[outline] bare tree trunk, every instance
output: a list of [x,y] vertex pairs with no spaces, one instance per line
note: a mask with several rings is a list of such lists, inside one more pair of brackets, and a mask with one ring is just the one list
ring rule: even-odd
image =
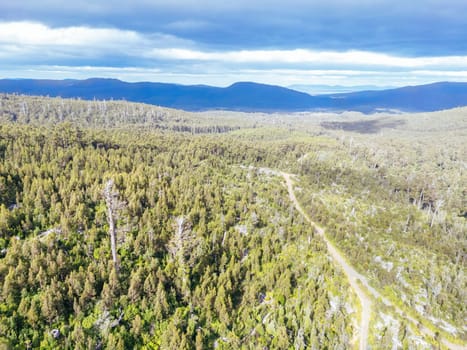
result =
[[435,220],[436,217],[439,212],[439,211],[442,206],[444,202],[444,200],[438,200],[435,202],[435,206],[432,215],[431,224],[430,222],[430,227],[433,227]]
[[111,248],[112,258],[116,270],[118,273],[119,265],[117,251],[117,233],[116,226],[115,222],[117,213],[116,212],[121,206],[119,200],[118,202],[117,193],[113,189],[113,180],[108,180],[105,187],[104,191],[104,195],[106,203],[107,209],[107,217],[109,225],[109,232]]
[[113,214],[111,207],[108,207],[107,211],[108,215],[109,229],[110,241],[111,245],[112,259],[114,263],[117,270],[118,270],[118,259],[117,252],[116,233],[115,224]]

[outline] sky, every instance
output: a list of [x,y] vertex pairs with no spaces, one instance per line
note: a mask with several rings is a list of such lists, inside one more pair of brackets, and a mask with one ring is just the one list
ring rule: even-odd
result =
[[45,78],[50,79],[102,77],[116,78],[127,81],[150,81],[227,86],[237,81],[250,81],[285,86],[323,85],[334,86],[367,86],[380,87],[414,85],[440,81],[467,81],[467,1],[463,0],[231,0],[77,0],[70,1],[47,0],[0,0],[0,78]]

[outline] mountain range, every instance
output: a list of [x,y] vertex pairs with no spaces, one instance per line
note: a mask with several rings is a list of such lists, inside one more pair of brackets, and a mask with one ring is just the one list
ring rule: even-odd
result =
[[202,85],[186,85],[146,82],[131,83],[114,79],[93,78],[84,80],[72,80],[0,79],[0,92],[33,95],[59,96],[66,98],[127,100],[192,111],[220,109],[225,110],[274,112],[279,111],[285,112],[318,110],[331,111],[339,111],[350,110],[370,113],[380,110],[394,110],[411,112],[432,111],[447,109],[467,105],[467,83],[453,82],[440,82],[431,84],[374,91],[363,91],[317,95],[312,95],[283,87],[249,82],[239,82],[225,88]]

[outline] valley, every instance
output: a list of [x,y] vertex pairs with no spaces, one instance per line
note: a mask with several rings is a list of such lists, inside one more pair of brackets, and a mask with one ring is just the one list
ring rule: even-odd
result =
[[467,111],[465,107],[436,112],[363,114],[358,112],[249,113],[224,111],[190,112],[130,102],[52,98],[4,94],[0,96],[0,312],[0,344],[6,348],[219,349],[463,349],[467,347],[466,200],[467,176]]

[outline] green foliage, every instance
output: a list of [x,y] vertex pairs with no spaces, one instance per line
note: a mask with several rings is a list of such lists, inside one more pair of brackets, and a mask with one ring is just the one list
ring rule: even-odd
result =
[[[397,165],[390,159],[377,161],[379,166],[374,168],[375,160],[366,147],[355,150],[349,155],[347,145],[343,144],[331,153],[324,148],[310,154],[301,164],[300,199],[307,209],[311,217],[327,229],[327,234],[361,272],[369,277],[373,285],[403,309],[416,310],[419,316],[445,328],[454,329],[454,334],[465,338],[466,334],[462,327],[465,322],[467,297],[465,290],[466,281],[464,252],[467,248],[465,219],[457,214],[463,210],[457,197],[463,195],[458,183],[433,186],[436,181],[436,170],[418,172],[411,167],[408,176],[409,164]],[[465,184],[465,175],[456,173],[457,169],[445,158],[445,166],[451,168],[451,172],[442,176],[459,176]],[[435,203],[443,203],[440,210]]]
[[[368,277],[373,286],[402,308],[456,329],[455,337],[465,337],[461,327],[466,314],[465,262],[465,173],[459,170],[463,155],[447,146],[432,157],[421,143],[411,148],[401,140],[361,138],[351,143],[337,133],[313,127],[308,115],[285,116],[232,114],[225,112],[196,114],[118,101],[83,101],[0,95],[0,347],[82,349],[96,348],[119,349],[135,348],[150,349],[258,349],[344,349],[353,348],[358,306],[347,281],[329,258],[325,245],[290,202],[282,178],[268,168],[292,171],[301,176],[295,192],[311,217],[325,227],[328,235],[357,269]],[[386,307],[376,303],[370,341],[375,348],[390,348],[396,337],[404,348],[413,348],[420,334]],[[109,235],[108,208],[102,190],[111,178],[120,207],[115,214],[119,267],[113,263]],[[55,339],[52,330],[60,330]]]
[[[5,147],[1,165],[2,183],[13,184],[14,190],[3,188],[0,210],[0,225],[5,252],[1,260],[0,278],[3,284],[0,334],[17,347],[28,341],[35,347],[87,348],[98,345],[113,349],[134,347],[180,349],[226,347],[290,347],[297,342],[348,346],[351,336],[350,315],[344,310],[329,317],[328,284],[341,295],[342,304],[346,304],[348,287],[327,259],[323,243],[315,237],[297,213],[290,215],[292,208],[280,178],[238,165],[278,163],[289,157],[280,143],[276,148],[230,137],[167,134],[155,131],[81,129],[69,123],[43,127],[5,123],[1,127],[0,141]],[[120,266],[118,273],[112,265],[103,188],[108,178],[113,178],[115,188],[124,207],[119,213],[117,223]],[[50,336],[52,329],[61,329],[57,340]],[[335,333],[336,321],[343,325],[342,332]],[[288,149],[295,158],[293,143]],[[326,283],[319,279],[326,274]]]

